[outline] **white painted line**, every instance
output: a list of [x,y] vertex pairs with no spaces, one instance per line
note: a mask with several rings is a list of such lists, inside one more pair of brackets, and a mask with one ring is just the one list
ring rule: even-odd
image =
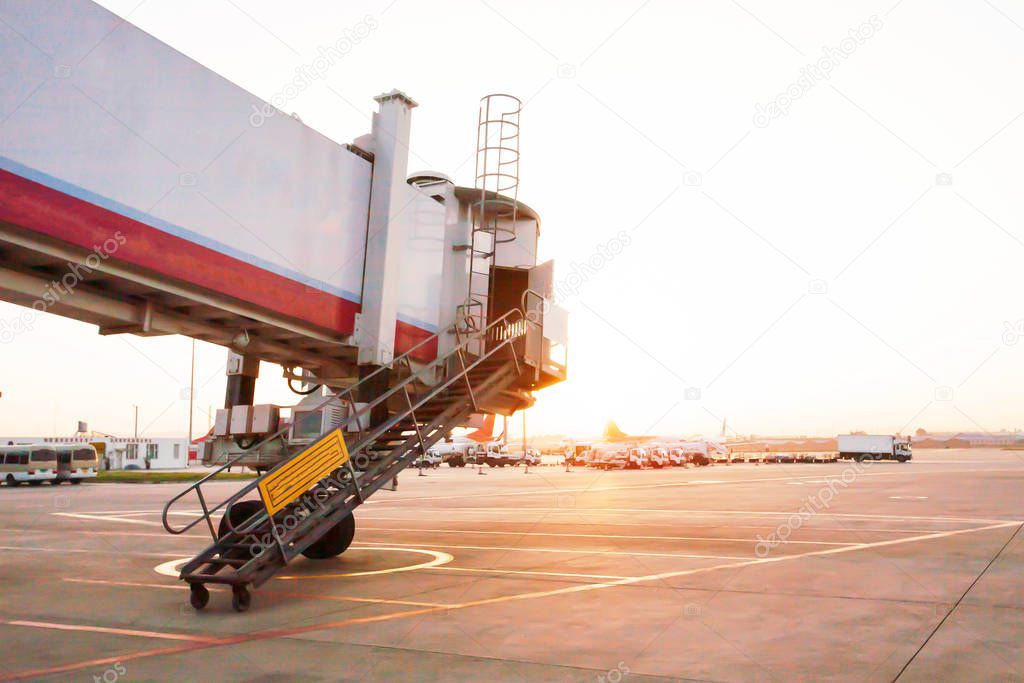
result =
[[[433,514],[455,512],[489,513],[526,512],[549,514],[555,513],[570,514],[643,513],[704,516],[735,515],[754,517],[792,516],[796,511],[721,510],[622,508],[574,508],[520,507],[493,507],[402,508],[401,512],[412,512],[419,511]],[[816,513],[815,517],[853,519],[906,521],[920,521],[938,523],[966,523],[985,524],[1007,522],[1020,523],[1020,520],[909,515],[890,515],[843,513]],[[119,522],[162,527],[162,523],[131,519],[114,516],[102,516],[98,514],[53,512],[52,515],[101,521]],[[361,517],[367,519],[387,520],[396,518],[380,517]],[[374,508],[374,514],[385,511],[380,508]]]
[[[111,580],[64,577],[62,580],[66,582],[86,584],[105,585],[154,588],[182,590],[189,590],[189,586],[181,582],[175,584],[171,584],[123,581],[115,581]],[[177,577],[177,573],[173,576]]]
[[[874,527],[846,527],[824,526],[810,526],[809,521],[802,526],[803,529],[824,532],[858,533],[862,532],[881,533],[904,533],[908,534],[929,533],[936,529],[908,528],[892,528],[886,529]],[[724,521],[720,523],[710,523],[702,524],[687,522],[687,528],[696,528],[719,529],[724,527],[730,530],[739,529],[772,530],[774,522],[757,525],[738,525]],[[381,517],[364,514],[360,516],[360,520],[367,521],[394,522],[423,522],[423,517]],[[631,528],[649,528],[651,523],[632,523],[612,521],[602,521],[601,526]],[[551,523],[563,525],[574,525],[574,522],[563,521]],[[455,523],[468,523],[467,520]],[[583,523],[582,526],[589,526],[589,523]],[[370,527],[359,526],[361,529]],[[114,535],[118,532],[108,532]],[[435,523],[440,520],[431,520]]]
[[[86,537],[100,536],[125,537],[144,537],[170,539],[206,540],[211,541],[210,533],[189,533],[174,535],[164,532],[154,532],[112,531],[100,531],[89,529],[75,529],[74,534]],[[0,532],[43,534],[58,535],[66,538],[69,532],[65,529],[24,529],[0,528]]]
[[[453,534],[551,537],[566,538],[582,538],[644,540],[689,541],[704,541],[757,543],[759,539],[753,538],[682,536],[619,535],[605,534],[568,533],[512,531],[441,529],[433,528],[399,528],[364,526],[360,526],[361,531],[371,530],[376,531]],[[786,543],[821,545],[852,545],[853,543],[846,542],[800,541],[790,540]]]
[[[535,489],[486,493],[467,493],[439,496],[421,496],[406,498],[393,498],[368,501],[367,504],[373,504],[377,506],[402,508],[404,503],[420,501],[441,500],[459,500],[469,498],[562,495],[572,493],[590,493],[607,491],[681,487],[702,483],[726,485],[766,482],[822,479],[822,474],[800,476],[765,477],[729,480],[706,480],[696,479],[681,481],[651,484],[595,486],[594,487],[539,490]],[[874,472],[859,472],[856,478],[884,476],[917,476],[931,474],[960,474],[976,472],[988,473],[1001,472],[1020,472],[1022,468],[993,469],[933,470],[923,470],[909,466],[896,467],[894,462],[891,470]],[[836,473],[834,479],[840,479],[841,470],[831,470]],[[875,463],[874,467],[885,466]]]
[[318,574],[288,575],[273,577],[277,580],[297,580],[312,579],[335,578],[392,574],[432,568],[447,564],[454,560],[453,556],[447,553],[412,547],[378,547],[366,548],[353,545],[348,550],[363,550],[409,552],[427,555],[433,557],[430,561],[418,564],[380,570],[340,573]]
[[556,589],[511,595],[468,602],[450,606],[451,610],[512,601],[533,599],[556,596],[668,579],[721,570],[803,559],[809,557],[824,556],[944,538],[964,534],[1019,526],[1019,522],[1009,522],[968,529],[940,532],[912,537],[813,551],[797,554],[760,558],[705,567],[667,572],[637,577],[625,578],[604,583],[580,585]]
[[436,568],[447,571],[503,574],[520,575],[533,575],[575,578],[604,579],[611,579],[616,580],[637,577],[627,577],[621,576],[578,573],[554,572],[502,569],[488,569],[445,566]]
[[162,563],[154,567],[154,571],[161,575],[171,577],[176,579],[180,579],[180,567],[189,561],[191,557],[180,558],[180,556],[176,559]]
[[[86,513],[98,515],[107,515],[130,516],[153,514],[163,514],[163,509],[147,509],[145,510],[88,510]],[[192,510],[173,511],[168,514],[174,515],[199,515],[203,513],[200,509]]]
[[[431,557],[431,561],[387,569],[340,573],[291,575],[277,576],[274,580],[300,580],[368,576],[399,573],[442,566],[454,560],[453,556],[447,553],[415,547],[392,547],[397,544],[385,547],[363,547],[359,545],[353,544],[348,551],[360,550],[391,551],[422,554]],[[177,579],[180,575],[180,567],[192,558],[182,558],[162,563],[154,568],[155,573]]]
[[[643,513],[673,515],[691,515],[700,517],[715,516],[776,517],[788,517],[798,514],[797,510],[776,511],[740,510],[651,509],[645,508],[584,508],[520,507],[452,507],[430,508],[406,508],[395,512],[420,512],[433,515],[446,514],[452,512],[497,513],[534,513],[547,515],[559,513],[566,514],[583,514],[598,515],[608,513]],[[813,516],[822,518],[909,521],[960,524],[965,523],[982,524],[1005,523],[1022,523],[1018,520],[904,515],[890,515],[818,512]],[[378,508],[372,512],[376,515],[385,511]],[[389,519],[385,517],[374,517],[374,519]]]
[[110,550],[106,549],[100,550],[93,548],[85,549],[54,548],[35,546],[0,546],[0,551],[29,552],[75,553],[85,554],[123,556],[154,557],[178,557],[180,553],[157,553],[137,552],[118,550]]
[[567,549],[492,546],[454,545],[427,543],[406,544],[394,543],[386,544],[382,543],[362,542],[368,546],[420,546],[449,549],[470,549],[477,550],[572,554],[653,557],[693,559],[746,559],[742,556],[729,556],[698,554],[660,553],[625,551]]
[[117,522],[131,524],[162,527],[162,522],[149,521],[118,516],[80,513],[50,513],[56,516],[81,519],[93,521],[110,522]]

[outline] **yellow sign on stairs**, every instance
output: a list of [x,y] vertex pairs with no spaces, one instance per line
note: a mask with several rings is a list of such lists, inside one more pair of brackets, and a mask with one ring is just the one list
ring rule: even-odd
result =
[[339,428],[323,437],[300,454],[262,479],[258,485],[260,494],[269,515],[273,515],[301,496],[313,486],[349,460],[349,455],[341,429]]

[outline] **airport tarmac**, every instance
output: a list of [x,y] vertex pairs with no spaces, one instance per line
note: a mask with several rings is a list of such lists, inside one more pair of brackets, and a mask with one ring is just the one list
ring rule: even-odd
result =
[[[0,489],[0,680],[104,680],[333,681],[342,680],[575,681],[1006,680],[1024,677],[1024,615],[1023,452],[980,450],[917,451],[913,463],[721,465],[704,468],[601,472],[580,468],[490,469],[484,477],[467,468],[403,473],[398,492],[381,492],[356,512],[357,534],[351,550],[330,561],[299,560],[253,593],[252,609],[242,615],[231,610],[229,593],[215,588],[207,610],[193,612],[173,567],[205,546],[202,530],[171,537],[160,527],[160,509],[181,484],[118,484]],[[216,485],[226,497],[238,484]]]

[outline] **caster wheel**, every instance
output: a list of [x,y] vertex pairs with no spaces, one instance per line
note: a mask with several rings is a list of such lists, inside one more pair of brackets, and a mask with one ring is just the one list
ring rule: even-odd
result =
[[189,600],[192,607],[197,610],[202,610],[208,604],[210,596],[208,589],[203,584],[190,584],[190,596]]
[[237,612],[244,612],[249,609],[251,602],[251,595],[247,588],[243,586],[235,586],[232,591],[232,607]]

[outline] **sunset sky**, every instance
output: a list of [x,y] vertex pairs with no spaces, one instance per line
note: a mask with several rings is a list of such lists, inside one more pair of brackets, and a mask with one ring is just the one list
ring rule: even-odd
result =
[[[368,132],[376,94],[398,87],[421,103],[414,113],[411,169],[437,169],[471,186],[478,99],[489,92],[510,92],[524,99],[520,197],[542,215],[541,256],[556,259],[561,304],[571,312],[570,381],[541,393],[528,418],[531,433],[598,434],[609,417],[628,433],[717,435],[725,418],[732,433],[833,435],[844,431],[987,430],[1021,427],[1020,387],[1024,385],[1024,168],[1019,161],[1024,144],[1024,4],[1009,1],[889,0],[882,2],[743,2],[465,0],[441,1],[102,0],[101,4],[255,95],[269,99],[324,47],[361,23],[372,27],[335,68],[283,108],[341,144]],[[70,433],[80,418],[99,431],[131,433],[134,404],[145,436],[186,434],[191,341],[183,338],[102,337],[83,323],[43,315],[33,331],[0,348],[0,434],[38,436]],[[206,431],[207,409],[223,402],[225,349],[197,344],[195,433]],[[257,402],[295,402],[276,368],[264,364]],[[16,317],[19,308],[0,303],[0,320]],[[614,241],[622,251],[612,259],[598,256]]]

